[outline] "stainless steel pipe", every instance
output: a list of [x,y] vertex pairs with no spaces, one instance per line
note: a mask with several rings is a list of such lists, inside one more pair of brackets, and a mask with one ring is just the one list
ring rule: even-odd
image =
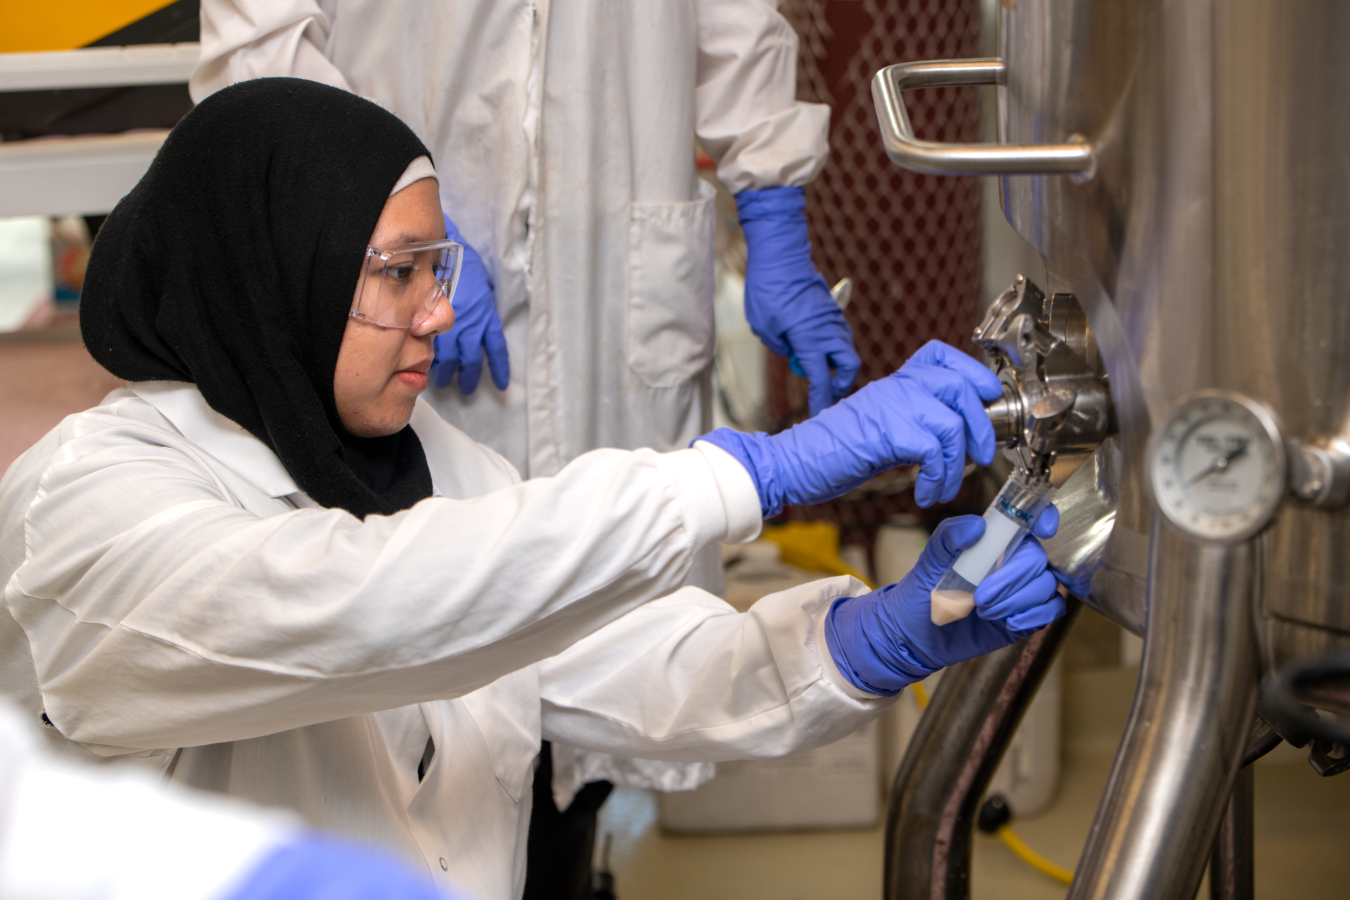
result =
[[1021,440],[1023,431],[1023,414],[1021,397],[1011,385],[1004,383],[1002,396],[998,399],[986,404],[986,411],[994,428],[995,440],[1001,445],[1011,445]]
[[1195,545],[1158,521],[1153,528],[1144,657],[1133,706],[1099,811],[1069,892],[1069,900],[1187,900],[1195,896],[1246,747],[1257,695],[1257,654],[1250,603],[1254,574],[1254,546]]

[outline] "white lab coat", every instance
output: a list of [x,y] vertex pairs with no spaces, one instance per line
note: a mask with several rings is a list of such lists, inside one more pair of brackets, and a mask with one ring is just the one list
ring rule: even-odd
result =
[[[100,407],[68,418],[13,465],[0,484],[0,577],[5,585],[0,631],[3,688],[34,718],[44,709],[60,734],[100,756],[143,755],[173,780],[295,810],[316,825],[382,844],[423,863],[441,886],[456,885],[485,900],[511,900],[522,893],[533,766],[542,736],[600,752],[672,761],[774,756],[831,742],[867,722],[890,702],[858,691],[839,675],[823,642],[824,615],[833,599],[866,589],[850,578],[830,579],[766,598],[744,615],[695,587],[676,590],[694,553],[712,541],[747,540],[759,530],[758,496],[740,464],[711,444],[665,454],[603,450],[581,456],[556,477],[520,482],[510,464],[450,426],[420,401],[413,416],[438,495],[390,517],[357,518],[313,505],[266,446],[207,406],[195,386],[160,381],[113,392]],[[429,736],[437,747],[423,782],[415,775]]]
[[796,102],[797,37],[768,0],[528,0],[202,0],[202,57],[190,83],[196,101],[234,82],[262,76],[295,75],[350,89],[396,113],[426,142],[435,159],[444,207],[492,273],[511,358],[512,385],[503,395],[485,378],[475,395],[464,399],[455,386],[428,394],[442,416],[498,451],[529,477],[554,474],[577,455],[598,447],[679,449],[710,428],[710,366],[713,348],[713,193],[695,174],[694,135],[718,164],[717,177],[729,190],[805,184],[817,175],[827,156],[828,107]]

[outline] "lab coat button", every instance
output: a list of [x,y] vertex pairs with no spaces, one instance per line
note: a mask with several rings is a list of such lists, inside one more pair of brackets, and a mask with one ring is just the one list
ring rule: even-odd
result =
[[446,858],[439,858],[439,864],[443,871],[448,871],[448,864]]

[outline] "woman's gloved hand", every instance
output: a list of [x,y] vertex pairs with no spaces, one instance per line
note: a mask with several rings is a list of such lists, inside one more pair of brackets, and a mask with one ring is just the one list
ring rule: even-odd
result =
[[494,287],[481,257],[473,247],[466,242],[448,215],[445,219],[447,238],[463,245],[464,249],[459,280],[452,303],[456,321],[450,331],[434,338],[435,358],[430,371],[436,387],[447,387],[458,371],[460,392],[465,395],[471,395],[478,387],[485,351],[492,380],[498,390],[505,390],[510,380],[508,351],[496,305]]
[[812,261],[805,210],[805,190],[800,187],[781,187],[758,190],[744,190],[735,195],[747,246],[745,289],[745,314],[754,333],[774,354],[792,358],[809,380],[809,409],[813,417],[847,394],[861,368],[850,327]]
[[[826,616],[825,639],[838,669],[853,686],[873,694],[891,695],[945,667],[1010,645],[1063,616],[1066,607],[1055,578],[1048,569],[1045,552],[1035,538],[1028,534],[1005,565],[988,576],[975,590],[975,614],[940,627],[931,623],[930,593],[961,550],[974,545],[984,533],[985,520],[974,515],[947,519],[937,528],[912,571],[900,582],[858,597],[837,600]],[[1052,505],[1039,515],[1032,534],[1048,539],[1058,527],[1059,513]]]
[[894,374],[871,383],[821,414],[774,436],[720,429],[698,439],[721,447],[741,462],[755,483],[765,518],[777,515],[785,505],[811,504],[833,499],[896,465],[918,463],[921,467],[914,494],[920,506],[953,500],[961,487],[967,453],[982,466],[992,462],[995,450],[994,432],[982,402],[998,398],[1003,390],[996,376],[978,361],[939,341],[929,341]]

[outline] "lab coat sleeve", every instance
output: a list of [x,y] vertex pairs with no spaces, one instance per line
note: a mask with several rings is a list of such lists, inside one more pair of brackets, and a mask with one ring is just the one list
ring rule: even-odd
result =
[[201,56],[189,80],[189,90],[194,103],[233,83],[260,77],[289,76],[304,78],[351,90],[345,78],[323,53],[332,22],[316,0],[202,0],[200,6]]
[[835,667],[824,641],[824,617],[835,599],[867,592],[862,583],[843,575],[763,597],[746,613],[737,613],[721,600],[690,586],[629,613],[541,666],[544,737],[579,747],[647,759],[680,760],[721,760],[775,757],[828,744],[856,730],[888,707],[894,699],[863,693],[848,683]]
[[706,151],[717,163],[717,177],[730,192],[779,186],[800,186],[812,181],[824,165],[828,154],[829,106],[796,101],[797,35],[769,0],[697,0],[698,48],[696,103],[696,133]]
[[189,441],[97,410],[65,420],[62,441],[41,473],[21,521],[24,560],[5,586],[4,601],[27,636],[46,713],[63,735],[103,754],[240,740],[361,713],[465,694],[560,651],[626,612],[680,585],[695,552],[713,541],[748,538],[759,530],[758,498],[729,501],[724,491],[754,491],[747,476],[723,484],[703,453],[600,450],[581,456],[556,477],[526,481],[469,501],[432,497],[399,514],[358,519],[341,510],[299,509],[262,517],[243,509]]

